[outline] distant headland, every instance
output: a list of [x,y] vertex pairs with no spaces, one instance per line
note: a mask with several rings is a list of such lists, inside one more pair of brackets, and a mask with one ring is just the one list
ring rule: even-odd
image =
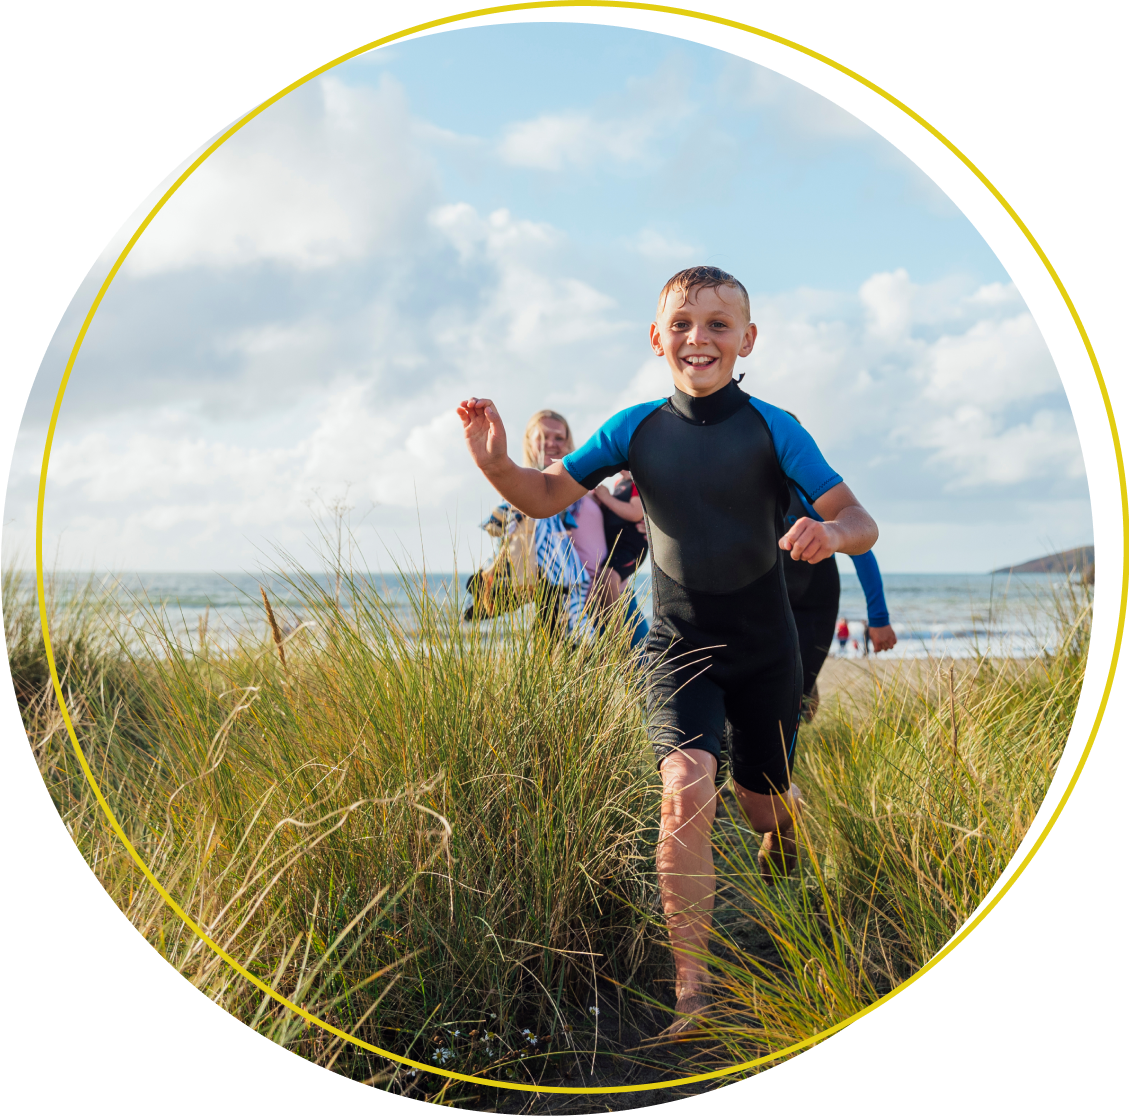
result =
[[1092,583],[1094,576],[1095,550],[1091,544],[1048,555],[1009,567],[1005,567],[991,571],[995,574],[1018,573],[1080,573],[1085,581]]

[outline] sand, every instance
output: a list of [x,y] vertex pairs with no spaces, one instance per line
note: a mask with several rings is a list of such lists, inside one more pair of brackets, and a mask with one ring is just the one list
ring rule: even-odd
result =
[[[877,694],[895,687],[904,687],[915,692],[928,688],[936,694],[947,695],[951,669],[954,683],[959,688],[962,677],[975,670],[983,660],[938,658],[898,659],[873,654],[866,657],[850,658],[833,656],[828,658],[817,679],[821,707],[825,710],[837,702],[863,710]],[[1001,667],[1007,665],[1021,670],[1027,663],[1021,660],[992,660],[994,666]]]

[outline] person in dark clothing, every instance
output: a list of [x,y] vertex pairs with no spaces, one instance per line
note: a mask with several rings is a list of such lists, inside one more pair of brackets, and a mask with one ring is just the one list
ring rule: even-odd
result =
[[609,555],[602,579],[607,607],[612,606],[626,588],[631,594],[622,617],[631,631],[632,649],[642,648],[649,631],[649,625],[637,608],[631,581],[646,557],[648,550],[642,503],[630,472],[624,469],[611,493],[600,484],[591,491],[601,506]]
[[[817,679],[835,636],[840,594],[840,580],[836,560],[832,557],[816,563],[785,563],[784,571],[789,600],[797,630],[803,674],[803,718],[809,721],[815,713],[819,702]],[[889,620],[880,570],[873,552],[850,556],[867,601],[869,638],[876,652],[892,648],[898,641]],[[795,485],[789,485],[791,498],[784,520],[785,530],[804,516],[817,518],[817,514]]]
[[609,550],[609,565],[624,582],[636,573],[646,557],[648,548],[641,497],[628,469],[623,469],[611,493],[601,485],[592,490],[604,512],[605,531]]

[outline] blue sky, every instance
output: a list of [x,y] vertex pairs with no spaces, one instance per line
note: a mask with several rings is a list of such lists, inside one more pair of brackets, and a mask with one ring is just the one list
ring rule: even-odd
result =
[[[796,412],[880,523],[879,558],[888,570],[983,570],[1091,539],[1090,515],[1076,434],[1056,372],[1032,318],[993,253],[949,200],[899,152],[852,117],[789,79],[711,49],[639,31],[567,24],[533,24],[448,31],[361,57],[293,93],[247,126],[190,178],[146,232],[107,296],[80,355],[62,413],[49,481],[47,536],[65,566],[232,570],[256,565],[277,542],[303,558],[315,511],[327,501],[346,496],[370,568],[425,552],[432,568],[473,565],[487,543],[476,526],[494,498],[467,460],[452,408],[466,394],[493,395],[516,441],[531,411],[549,405],[566,413],[581,439],[619,407],[669,393],[669,379],[645,339],[658,288],[677,268],[706,261],[735,272],[749,288],[761,338],[744,368],[746,390]],[[50,351],[26,412],[5,507],[5,550],[30,553],[38,456],[65,346]]]

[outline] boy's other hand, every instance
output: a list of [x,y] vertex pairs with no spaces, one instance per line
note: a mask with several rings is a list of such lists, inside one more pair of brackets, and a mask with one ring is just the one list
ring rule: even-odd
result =
[[779,541],[779,546],[782,550],[789,551],[793,560],[816,563],[830,557],[837,549],[836,529],[834,524],[817,521],[807,517],[800,517]]
[[469,451],[475,463],[486,475],[508,460],[506,432],[500,416],[491,400],[472,397],[461,402],[456,409],[463,424],[464,436]]

